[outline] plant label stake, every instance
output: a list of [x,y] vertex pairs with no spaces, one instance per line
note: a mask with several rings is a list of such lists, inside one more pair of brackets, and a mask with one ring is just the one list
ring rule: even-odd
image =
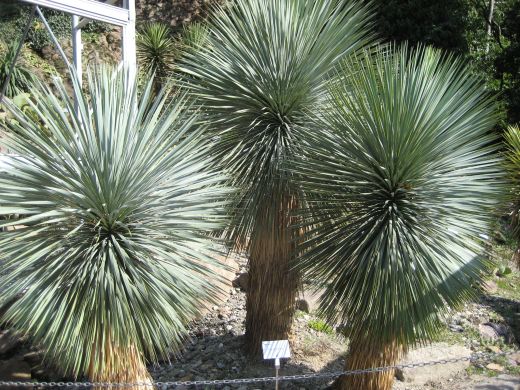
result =
[[275,368],[276,376],[275,389],[278,390],[278,377],[280,366],[280,359],[285,358],[291,358],[290,349],[288,340],[278,340],[276,341],[262,341],[263,359],[266,360],[275,360]]

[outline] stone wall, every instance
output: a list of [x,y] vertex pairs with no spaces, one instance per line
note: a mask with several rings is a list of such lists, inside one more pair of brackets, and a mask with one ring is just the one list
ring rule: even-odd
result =
[[225,0],[136,0],[136,4],[137,22],[150,21],[158,21],[163,22],[175,28],[179,28],[188,23],[199,20],[205,17],[211,6],[217,3],[221,3]]

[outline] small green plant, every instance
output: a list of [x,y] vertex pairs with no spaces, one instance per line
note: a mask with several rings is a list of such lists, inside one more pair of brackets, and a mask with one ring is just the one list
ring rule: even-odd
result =
[[209,30],[206,24],[199,22],[194,24],[185,25],[182,31],[179,44],[181,55],[187,51],[192,49],[196,49],[202,45],[206,44],[209,32]]
[[504,265],[500,265],[496,271],[496,275],[500,277],[505,277],[512,274],[512,269],[508,266]]
[[[12,98],[15,96],[28,91],[29,90],[29,86],[33,80],[33,77],[30,71],[24,67],[22,63],[18,60],[13,68],[5,93],[5,96]],[[6,53],[0,60],[0,88],[3,86],[8,75],[16,54],[18,43],[14,42],[8,46]]]
[[308,322],[308,326],[309,328],[319,332],[325,333],[330,335],[334,334],[334,329],[329,325],[322,320],[312,320]]
[[176,57],[176,48],[174,39],[172,38],[170,28],[164,24],[155,22],[146,24],[142,30],[137,34],[137,54],[139,65],[144,72],[148,72],[155,75],[154,86],[156,90],[161,86],[166,78],[172,73]]

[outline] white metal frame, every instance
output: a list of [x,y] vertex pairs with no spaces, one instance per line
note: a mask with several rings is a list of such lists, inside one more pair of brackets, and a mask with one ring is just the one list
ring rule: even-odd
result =
[[[81,57],[82,49],[81,34],[81,30],[89,21],[94,20],[105,22],[114,25],[122,27],[122,54],[123,58],[122,63],[127,67],[132,78],[136,76],[136,66],[135,27],[136,14],[135,13],[135,0],[123,0],[123,6],[119,7],[114,5],[118,0],[107,0],[103,2],[94,0],[21,0],[34,5],[61,11],[72,15],[72,29],[73,59],[74,67],[81,81],[83,71],[83,67]],[[48,32],[52,35],[52,31]]]

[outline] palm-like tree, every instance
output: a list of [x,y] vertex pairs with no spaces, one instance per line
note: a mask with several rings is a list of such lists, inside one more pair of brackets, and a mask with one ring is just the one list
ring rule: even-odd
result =
[[150,380],[145,361],[155,361],[178,348],[186,332],[185,325],[215,292],[214,277],[207,264],[219,264],[214,258],[217,249],[209,233],[225,225],[225,200],[229,195],[220,173],[205,170],[213,164],[208,156],[208,143],[202,135],[203,129],[193,127],[196,117],[189,114],[182,97],[170,98],[162,93],[152,102],[150,84],[138,100],[137,87],[125,71],[103,71],[89,76],[89,95],[84,94],[78,81],[74,83],[77,111],[63,84],[58,84],[58,94],[43,86],[32,89],[32,108],[39,118],[29,117],[7,102],[17,121],[11,121],[7,147],[21,157],[13,157],[9,172],[0,176],[0,214],[19,215],[1,224],[12,228],[0,235],[0,306],[22,292],[22,296],[8,309],[3,318],[46,350],[46,356],[66,373],[96,381],[133,382]]
[[513,256],[513,260],[520,269],[520,128],[517,126],[510,126],[505,134],[505,140],[507,148],[505,165],[508,176],[508,183],[509,187],[508,200],[511,207],[510,211],[511,221],[511,228],[513,235],[517,242],[517,248]]
[[305,112],[316,108],[320,103],[325,78],[341,58],[368,43],[372,38],[369,28],[371,17],[367,7],[351,2],[340,4],[335,0],[236,0],[231,8],[221,9],[211,18],[205,45],[186,55],[180,68],[186,74],[191,91],[209,119],[216,144],[213,151],[224,168],[230,172],[232,185],[241,189],[232,226],[228,231],[228,236],[238,247],[245,246],[249,255],[249,287],[247,293],[246,337],[248,350],[252,356],[260,353],[260,341],[287,338],[292,320],[294,301],[299,279],[297,272],[291,269],[290,260],[294,253],[290,213],[301,201],[299,190],[284,168],[286,161],[294,156],[300,142],[293,130],[298,126],[306,126]]
[[[494,101],[488,96],[479,80],[473,77],[460,61],[432,49],[379,48],[374,55],[367,54],[342,63],[335,82],[331,83],[327,108],[315,127],[301,128],[301,137],[306,139],[303,159],[294,161],[293,169],[309,199],[309,207],[300,210],[303,225],[308,225],[308,233],[302,241],[301,269],[310,280],[321,282],[325,289],[320,302],[321,313],[331,322],[346,324],[345,333],[350,339],[350,351],[345,365],[348,370],[392,365],[414,344],[428,341],[439,329],[443,314],[472,295],[471,281],[479,279],[482,245],[478,235],[488,231],[497,197],[501,190],[501,166],[492,143],[494,139],[490,132],[497,118]],[[380,390],[391,388],[394,372],[348,376],[338,380],[338,389]]]

